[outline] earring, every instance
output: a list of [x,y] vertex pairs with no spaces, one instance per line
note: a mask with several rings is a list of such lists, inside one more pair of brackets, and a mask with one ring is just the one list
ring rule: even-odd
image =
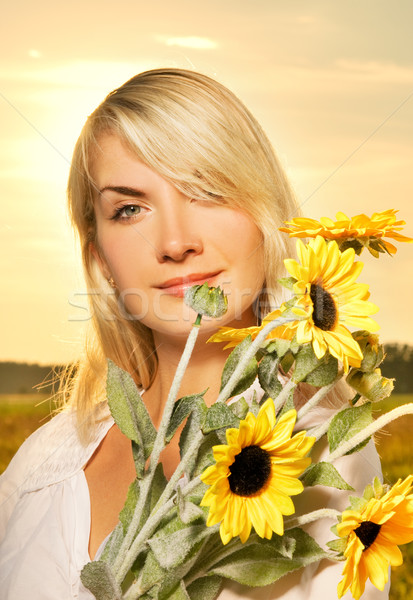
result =
[[113,278],[111,277],[109,277],[107,281],[111,288],[116,289],[116,287],[117,287],[115,282]]

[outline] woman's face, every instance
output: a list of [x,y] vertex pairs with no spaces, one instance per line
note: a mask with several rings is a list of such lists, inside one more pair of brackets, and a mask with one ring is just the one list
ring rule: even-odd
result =
[[264,276],[262,234],[247,213],[211,202],[190,199],[138,159],[118,137],[112,134],[105,134],[100,139],[92,171],[97,190],[95,204],[97,227],[97,246],[94,250],[105,278],[112,277],[128,313],[160,335],[186,336],[196,315],[183,301],[185,288],[207,281],[210,286],[221,286],[228,295],[228,312],[220,319],[203,318],[203,333],[209,335],[220,326],[245,327],[257,323],[252,304],[263,286]]

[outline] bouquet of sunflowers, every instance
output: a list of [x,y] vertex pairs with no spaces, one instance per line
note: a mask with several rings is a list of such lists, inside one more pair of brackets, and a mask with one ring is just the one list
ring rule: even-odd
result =
[[[366,488],[362,497],[349,497],[350,509],[340,512],[328,507],[296,515],[293,499],[307,487],[317,485],[352,490],[333,463],[339,458],[362,449],[376,432],[395,418],[413,413],[413,404],[402,405],[374,420],[372,413],[374,403],[391,395],[394,383],[381,375],[380,364],[385,356],[375,331],[379,328],[371,316],[378,308],[368,300],[368,286],[356,282],[363,265],[355,259],[366,247],[375,258],[384,253],[394,254],[397,249],[384,238],[413,242],[399,233],[405,222],[396,220],[394,209],[371,216],[359,215],[351,219],[339,212],[335,220],[294,219],[281,229],[291,236],[311,238],[307,245],[297,240],[298,261],[289,258],[284,262],[290,277],[279,280],[291,293],[291,298],[276,310],[267,315],[260,326],[243,329],[222,328],[208,341],[225,343],[233,349],[223,369],[220,394],[211,408],[206,406],[202,392],[177,399],[179,387],[194,346],[203,315],[218,317],[226,311],[227,299],[219,288],[192,286],[184,299],[198,314],[187,341],[171,387],[159,429],[155,429],[131,376],[108,361],[107,396],[111,413],[123,433],[132,441],[137,477],[131,486],[119,521],[98,561],[87,563],[82,572],[82,583],[100,600],[171,599],[213,600],[218,594],[224,577],[252,587],[271,584],[286,574],[326,558],[344,561],[342,581],[338,582],[338,599],[350,590],[355,600],[362,596],[367,578],[379,589],[385,589],[389,567],[403,562],[398,545],[413,541],[413,474],[389,488],[376,478]],[[306,432],[302,425],[306,417],[344,377],[353,394],[352,400],[334,411],[328,420]],[[164,476],[159,455],[185,421],[180,438],[181,461],[169,482]],[[319,519],[333,519],[329,551],[323,550],[302,527]],[[298,410],[294,407],[294,390],[304,382],[314,393]],[[248,400],[242,395],[257,379],[264,393],[261,399],[254,394]],[[322,442],[327,445],[327,454],[317,461],[314,449]]]

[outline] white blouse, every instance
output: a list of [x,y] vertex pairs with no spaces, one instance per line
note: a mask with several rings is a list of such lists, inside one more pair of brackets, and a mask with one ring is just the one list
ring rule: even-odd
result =
[[[93,600],[94,596],[80,582],[80,571],[89,560],[88,545],[90,530],[90,498],[84,468],[114,422],[107,410],[106,417],[97,424],[93,440],[86,446],[81,445],[77,432],[76,414],[68,412],[60,413],[30,436],[21,447],[0,479],[0,600]],[[219,595],[219,600],[249,599],[254,600],[318,600],[325,597],[336,598],[336,587],[341,578],[343,563],[333,563],[325,560],[286,576],[274,584],[259,588],[249,588],[228,581]],[[355,488],[354,494],[361,494],[364,488],[376,475],[381,476],[380,462],[372,440],[361,452],[337,460],[335,465],[345,480]],[[294,498],[297,514],[323,507],[333,507],[342,511],[348,506],[348,492],[317,486],[304,490],[302,494]],[[325,518],[305,528],[322,546],[334,537],[330,530],[333,523]],[[332,414],[329,408],[315,408],[306,418],[306,422],[300,421],[300,429],[320,424]],[[368,582],[363,600],[387,600],[389,586],[381,593]],[[97,559],[103,550],[104,542],[96,555]],[[343,598],[351,600],[351,594],[347,593]]]

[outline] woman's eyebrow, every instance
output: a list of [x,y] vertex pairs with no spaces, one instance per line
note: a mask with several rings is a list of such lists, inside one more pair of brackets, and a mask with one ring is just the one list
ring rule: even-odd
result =
[[142,197],[146,196],[145,192],[137,189],[123,186],[106,186],[100,190],[99,193],[100,197],[106,191],[113,191],[122,195],[136,197]]

